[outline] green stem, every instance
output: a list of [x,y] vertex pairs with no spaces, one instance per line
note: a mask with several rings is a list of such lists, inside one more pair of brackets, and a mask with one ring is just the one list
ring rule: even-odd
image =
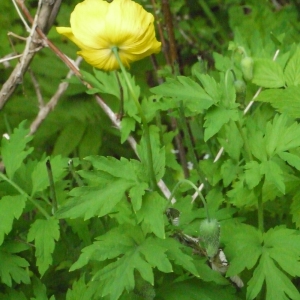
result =
[[260,193],[260,195],[258,197],[258,227],[259,229],[263,234],[264,230],[264,219],[263,206],[262,193]]
[[252,155],[250,146],[247,138],[242,128],[240,121],[237,121],[236,124],[239,131],[243,140],[245,147],[246,152],[248,157],[248,161],[253,161],[253,157]]
[[119,64],[121,70],[126,82],[130,92],[133,100],[139,112],[139,114],[141,118],[143,126],[143,129],[145,136],[147,151],[147,155],[150,173],[150,185],[153,191],[157,188],[157,184],[154,170],[152,153],[150,135],[149,127],[141,106],[137,97],[133,89],[132,85],[125,68],[119,56],[118,49],[117,47],[112,47],[111,49],[115,56]]
[[50,216],[44,208],[40,206],[38,202],[36,201],[31,197],[17,185],[12,181],[5,176],[4,174],[0,173],[0,177],[7,182],[17,190],[20,194],[25,196],[40,212],[44,215],[47,220],[48,218],[49,220]]
[[205,188],[207,184],[206,183],[205,178],[201,171],[199,167],[198,160],[195,153],[194,148],[192,144],[191,139],[192,138],[188,129],[188,127],[186,119],[184,115],[183,103],[180,100],[180,105],[178,110],[179,112],[180,121],[181,127],[184,133],[184,139],[186,143],[190,157],[195,168],[201,181],[204,184]]
[[68,163],[69,167],[69,172],[70,170],[71,174],[73,177],[76,183],[79,187],[84,186],[84,183],[83,182],[76,172],[75,168],[74,167],[73,161],[71,158]]
[[201,192],[191,181],[186,179],[182,179],[176,184],[168,200],[167,207],[173,198],[178,188],[182,183],[186,183],[193,187],[195,191],[196,191],[202,202],[205,209],[206,215],[209,222],[210,222],[210,217],[208,209],[207,203]]
[[46,165],[48,176],[50,188],[50,192],[52,208],[52,213],[54,214],[58,207],[57,205],[57,201],[55,189],[55,185],[54,182],[52,169],[51,164],[49,158],[46,162]]

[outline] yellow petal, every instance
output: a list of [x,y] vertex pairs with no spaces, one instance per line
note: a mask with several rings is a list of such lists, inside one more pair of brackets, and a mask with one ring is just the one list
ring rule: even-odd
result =
[[110,49],[103,49],[99,50],[89,49],[90,50],[85,49],[87,50],[78,51],[77,54],[83,57],[87,63],[95,67],[103,70],[108,71],[114,70],[119,68],[119,65],[114,55]]
[[77,4],[74,10],[71,15],[71,20],[70,20],[72,31],[75,37],[79,40],[85,45],[92,48],[96,49],[100,47],[109,47],[109,45],[105,39],[103,33],[105,30],[105,24],[104,19],[108,9],[109,3],[105,1],[101,0],[85,0],[84,2]]
[[79,40],[73,35],[72,30],[70,27],[56,27],[56,29],[58,33],[63,35],[70,39],[73,42],[80,48],[85,48],[86,46]]

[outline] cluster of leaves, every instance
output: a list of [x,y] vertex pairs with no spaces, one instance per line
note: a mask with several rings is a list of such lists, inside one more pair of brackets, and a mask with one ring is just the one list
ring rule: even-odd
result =
[[[28,135],[28,122],[21,122],[13,131],[9,128],[25,118],[32,120],[37,109],[26,78],[24,82],[25,96],[20,94],[1,111],[3,137],[1,145],[1,158],[4,168],[0,174],[0,299],[122,299],[160,299],[164,300],[217,299],[300,299],[300,290],[297,286],[297,279],[300,275],[300,195],[299,191],[300,151],[299,97],[300,69],[300,52],[298,15],[294,5],[287,5],[275,11],[271,4],[248,0],[246,6],[236,1],[225,1],[223,6],[201,1],[178,1],[172,1],[171,10],[179,16],[175,32],[183,57],[201,52],[213,67],[208,68],[203,61],[183,66],[186,75],[175,76],[167,66],[158,73],[165,82],[150,89],[140,70],[150,70],[149,63],[141,62],[132,68],[135,75],[129,77],[134,92],[140,100],[149,128],[153,165],[149,166],[147,136],[141,125],[141,118],[121,72],[107,73],[83,67],[83,76],[93,87],[86,96],[77,81],[70,80],[72,88],[33,138]],[[182,181],[186,167],[176,155],[175,138],[178,133],[182,134],[187,160],[194,162],[188,178],[192,186],[204,183],[203,194],[206,198],[209,215],[220,224],[220,243],[229,263],[229,267],[219,254],[208,258],[199,230],[201,221],[207,217],[203,203],[193,196],[194,191]],[[113,110],[122,114],[120,132],[111,126],[110,122],[91,97],[96,93],[100,94]],[[46,69],[57,84],[61,78],[62,66],[54,70],[46,67],[44,63],[58,65],[54,56],[48,60],[38,57],[32,68],[41,78]],[[168,187],[180,187],[169,197],[151,187],[151,170],[153,166],[155,181],[166,183]],[[54,92],[47,79],[42,79],[41,84],[47,96]],[[185,44],[186,39],[196,41],[198,36],[205,37],[203,47],[196,42],[191,48]],[[126,142],[131,135],[138,141],[136,149],[130,149]],[[68,4],[63,4],[59,21],[69,14]],[[206,18],[194,19],[193,14],[204,10]],[[246,286],[232,284],[239,275]],[[169,130],[175,119],[179,123],[177,131]],[[72,53],[68,45],[61,43],[62,50]],[[227,51],[229,31],[234,33]],[[225,27],[219,26],[218,18],[224,19]],[[214,53],[209,47],[210,41],[218,51]],[[56,34],[50,31],[50,36],[60,42]],[[26,97],[31,100],[25,105],[21,103]]]

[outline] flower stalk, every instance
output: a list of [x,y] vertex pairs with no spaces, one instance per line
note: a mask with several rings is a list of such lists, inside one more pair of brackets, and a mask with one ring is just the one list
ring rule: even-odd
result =
[[115,56],[119,64],[121,70],[126,82],[133,100],[137,108],[142,121],[143,127],[143,129],[145,136],[147,151],[147,155],[149,168],[150,176],[150,185],[152,190],[155,190],[157,186],[153,164],[153,159],[151,146],[150,133],[148,124],[141,106],[139,102],[138,98],[133,89],[132,85],[125,68],[120,58],[117,47],[112,47],[111,49]]

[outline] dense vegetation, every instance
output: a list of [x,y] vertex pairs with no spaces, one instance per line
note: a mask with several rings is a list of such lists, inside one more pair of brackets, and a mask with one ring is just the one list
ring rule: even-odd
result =
[[[33,41],[36,50],[27,70],[12,79],[12,73],[23,57],[8,60],[10,56],[33,53],[18,36],[33,36],[34,30],[29,33],[11,1],[1,1],[2,14],[0,20],[0,79],[2,87],[0,94],[1,167],[0,180],[0,299],[65,299],[69,300],[110,299],[160,299],[165,300],[218,299],[300,299],[300,190],[300,14],[298,1],[212,0],[138,0],[144,8],[155,15],[158,40],[162,42],[163,52],[134,63],[127,73],[129,84],[121,71],[109,72],[94,69],[85,62],[77,60],[81,72],[70,77],[68,66],[57,55],[61,52],[76,61],[76,46],[55,31],[55,26],[68,26],[70,15],[78,1],[67,0],[62,3],[53,27],[44,29],[54,48],[40,36]],[[32,17],[37,13],[38,1],[24,1]],[[9,97],[3,92],[8,83],[17,86]],[[17,5],[26,22],[31,25],[23,7]],[[140,102],[143,115],[132,99],[134,94]],[[152,164],[149,160],[149,148],[152,155]]]

